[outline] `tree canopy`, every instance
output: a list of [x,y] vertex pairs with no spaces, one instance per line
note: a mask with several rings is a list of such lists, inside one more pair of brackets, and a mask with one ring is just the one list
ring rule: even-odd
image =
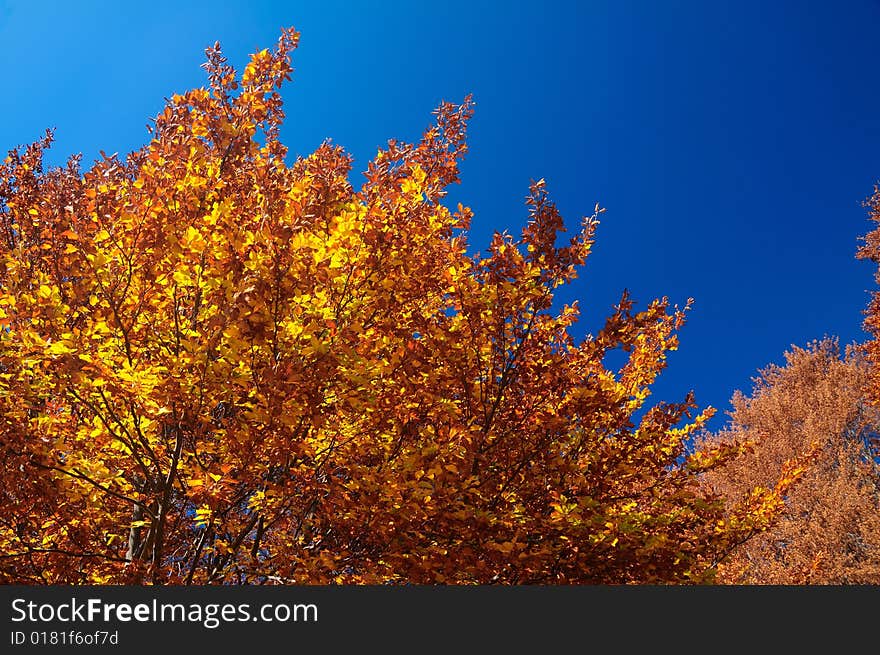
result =
[[705,476],[712,491],[733,499],[758,485],[772,483],[788,460],[812,457],[812,462],[802,478],[786,496],[784,513],[769,530],[738,546],[722,566],[719,581],[739,584],[803,585],[808,584],[877,584],[880,580],[880,471],[877,460],[876,437],[880,419],[875,408],[866,400],[865,393],[871,370],[861,347],[849,346],[843,354],[836,339],[826,338],[802,348],[793,348],[785,354],[785,366],[771,365],[761,371],[749,396],[740,393],[734,396],[730,422],[725,429],[707,438],[708,443],[752,442],[751,450]]
[[[533,183],[527,200],[528,224],[519,237],[497,232],[485,254],[470,254],[467,234],[471,210],[443,205],[446,188],[457,181],[473,102],[443,103],[418,143],[389,142],[368,165],[359,189],[350,182],[351,157],[328,143],[289,164],[278,134],[284,117],[279,89],[289,75],[298,33],[285,29],[276,48],[255,53],[239,77],[215,46],[207,51],[208,86],[173,96],[155,120],[148,144],[125,157],[104,156],[83,173],[77,157],[58,169],[42,165],[52,135],[10,153],[0,168],[0,450],[0,581],[22,583],[604,583],[709,581],[733,547],[773,522],[802,467],[797,459],[732,501],[705,489],[700,477],[742,450],[742,445],[687,447],[710,413],[695,414],[694,399],[648,405],[650,386],[664,367],[687,309],[658,298],[639,311],[626,293],[596,335],[572,337],[579,307],[554,303],[554,291],[574,279],[593,247],[599,206],[560,247],[563,222],[542,181]],[[617,370],[606,365],[609,352],[624,350],[627,361]]]

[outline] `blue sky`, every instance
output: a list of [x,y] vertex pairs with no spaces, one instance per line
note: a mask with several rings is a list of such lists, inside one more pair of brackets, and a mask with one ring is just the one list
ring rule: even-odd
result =
[[0,151],[36,139],[47,126],[57,128],[52,163],[80,151],[89,164],[100,150],[124,153],[145,143],[147,120],[161,110],[163,98],[203,84],[203,49],[219,39],[231,63],[241,68],[250,52],[274,45],[282,26],[294,25],[303,33],[293,80],[284,90],[288,118],[282,137],[293,153],[307,154],[328,136],[355,155],[357,172],[389,137],[416,140],[440,100],[458,100],[473,92],[477,104],[461,183],[449,197],[475,209],[472,248],[484,248],[493,229],[519,231],[527,214],[522,203],[530,179],[542,178],[571,226],[598,201],[606,208],[593,257],[563,299],[581,299],[584,331],[597,329],[625,287],[642,304],[665,294],[674,302],[696,301],[676,352],[655,388],[656,397],[675,401],[694,388],[698,402],[721,410],[712,425],[719,428],[733,389],[749,389],[757,368],[782,360],[783,350],[829,334],[846,342],[863,339],[862,312],[874,283],[872,265],[853,259],[859,238],[870,228],[862,202],[880,178],[880,87],[875,80],[880,53],[880,2],[610,2],[305,2],[33,2],[0,0],[0,65],[5,76],[0,115]]

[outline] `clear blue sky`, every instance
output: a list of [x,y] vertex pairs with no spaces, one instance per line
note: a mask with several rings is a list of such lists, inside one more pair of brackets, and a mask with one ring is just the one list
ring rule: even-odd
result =
[[462,183],[451,196],[477,211],[471,244],[482,249],[493,229],[519,231],[526,215],[522,203],[530,179],[542,177],[572,227],[598,201],[607,206],[592,259],[565,299],[581,298],[584,329],[596,329],[626,287],[641,304],[663,294],[680,303],[697,299],[678,350],[655,388],[658,398],[677,400],[693,387],[699,402],[722,410],[712,424],[719,428],[733,389],[749,389],[755,370],[781,358],[784,350],[830,333],[845,342],[864,339],[861,314],[873,285],[871,264],[853,259],[859,237],[870,228],[861,202],[880,178],[880,38],[880,2],[671,2],[381,2],[286,1],[98,3],[0,0],[0,59],[5,93],[0,108],[0,151],[37,138],[47,126],[57,128],[53,163],[81,151],[89,164],[100,150],[124,153],[145,143],[145,123],[161,109],[163,97],[203,84],[203,48],[219,39],[232,63],[241,68],[250,52],[275,44],[281,26],[294,25],[303,33],[293,81],[284,91],[288,118],[283,137],[293,153],[307,154],[328,136],[355,154],[357,172],[388,138],[416,139],[440,99],[458,100],[473,92],[477,105]]

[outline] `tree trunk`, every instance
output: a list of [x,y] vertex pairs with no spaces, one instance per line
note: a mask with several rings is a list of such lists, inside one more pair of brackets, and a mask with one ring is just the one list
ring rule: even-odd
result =
[[[126,561],[130,562],[139,557],[141,551],[142,535],[142,529],[141,525],[132,525],[129,530],[128,547],[125,557]],[[134,503],[132,514],[132,523],[144,520],[144,509],[142,503]]]

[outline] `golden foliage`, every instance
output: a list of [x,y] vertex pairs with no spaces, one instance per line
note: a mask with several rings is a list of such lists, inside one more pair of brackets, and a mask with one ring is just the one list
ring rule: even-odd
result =
[[[239,80],[216,46],[208,50],[208,87],[173,96],[155,122],[150,143],[124,159],[107,155],[82,174],[75,158],[64,168],[43,171],[42,155],[51,137],[11,153],[0,170],[0,451],[0,581],[24,583],[505,583],[696,582],[710,580],[721,553],[768,523],[780,507],[780,488],[760,489],[728,515],[720,498],[699,492],[698,477],[733,454],[735,447],[685,454],[685,445],[708,414],[680,427],[694,403],[646,405],[650,387],[672,349],[684,314],[661,298],[639,312],[626,295],[599,333],[576,343],[569,331],[578,316],[577,306],[553,307],[554,289],[572,280],[592,248],[599,207],[562,248],[554,244],[563,222],[540,180],[530,188],[528,226],[519,238],[496,233],[485,256],[467,254],[470,209],[442,205],[446,187],[456,181],[472,102],[440,105],[433,125],[416,145],[391,141],[368,166],[361,189],[351,187],[349,155],[328,143],[288,166],[278,132],[284,118],[278,89],[288,76],[298,33],[286,29],[276,48],[255,54]],[[629,361],[617,372],[602,365],[609,351],[626,350]]]

